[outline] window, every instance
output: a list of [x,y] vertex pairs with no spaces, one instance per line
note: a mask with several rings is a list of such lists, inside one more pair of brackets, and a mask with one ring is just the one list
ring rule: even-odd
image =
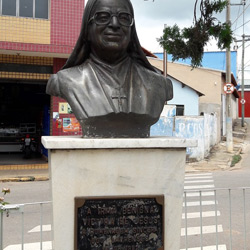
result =
[[184,116],[184,105],[176,105],[176,116]]
[[36,1],[35,8],[35,17],[37,18],[41,18],[48,19],[48,0],[36,0],[35,3]]
[[33,17],[33,0],[19,0],[19,16],[24,17]]
[[16,16],[16,0],[2,0],[2,14],[5,15]]
[[37,18],[48,19],[49,15],[49,0],[0,0],[0,15],[16,16],[33,18]]

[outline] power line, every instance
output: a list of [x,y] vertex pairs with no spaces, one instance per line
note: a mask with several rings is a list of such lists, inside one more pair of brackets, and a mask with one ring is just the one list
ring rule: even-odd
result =
[[237,29],[237,22],[239,17],[240,7],[239,5],[238,12],[237,17],[238,17],[236,21],[235,30]]
[[250,45],[250,44],[246,46],[245,49],[249,47]]
[[249,20],[234,30],[233,31],[233,32],[242,27],[246,24],[250,22],[250,20]]
[[246,6],[242,12],[231,25],[232,25],[243,15],[246,10],[250,5],[250,2],[247,6],[247,8]]
[[247,64],[246,66],[249,66],[250,64],[248,64],[250,62],[250,60],[249,60],[244,64]]

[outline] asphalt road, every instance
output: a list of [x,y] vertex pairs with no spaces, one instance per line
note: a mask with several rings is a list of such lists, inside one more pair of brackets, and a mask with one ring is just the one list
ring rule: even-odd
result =
[[[27,249],[32,249],[30,250],[40,249],[39,245],[41,233],[35,229],[41,224],[41,221],[45,225],[51,225],[52,217],[52,207],[51,203],[45,204],[43,206],[39,204],[21,206],[21,210],[10,212],[9,217],[5,215],[3,217],[3,243],[4,249],[9,250],[14,250],[21,249],[20,244],[23,238],[24,243],[34,243],[37,245],[26,245],[31,248],[24,248]],[[22,204],[42,202],[47,201],[51,201],[50,186],[48,180],[43,182],[29,182],[17,183],[13,182],[5,183],[0,183],[1,187],[6,187],[11,189],[11,193],[5,196],[6,201],[11,204]],[[43,241],[47,242],[52,240],[52,232],[46,228],[42,236]],[[47,250],[51,248],[49,248],[42,249]],[[24,233],[22,236],[22,230]]]

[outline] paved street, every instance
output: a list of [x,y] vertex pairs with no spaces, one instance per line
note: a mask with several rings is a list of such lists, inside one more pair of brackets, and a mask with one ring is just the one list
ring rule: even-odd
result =
[[[42,206],[40,204],[28,205],[21,207],[21,211],[15,211],[10,213],[9,217],[4,216],[4,233],[3,237],[4,241],[4,250],[21,250],[20,244],[22,241],[22,229],[24,233],[24,241],[27,245],[26,244],[24,250],[31,250],[40,249],[39,244],[41,234],[37,227],[40,229],[41,221],[42,219],[42,224],[46,225],[51,224],[52,218],[51,212],[52,210],[51,203],[47,203]],[[1,183],[1,187],[7,187],[11,189],[11,193],[6,196],[6,200],[11,204],[35,203],[43,201],[51,201],[50,189],[48,180],[41,182],[24,182],[20,183],[16,182]],[[51,245],[52,233],[47,227],[43,227],[44,231],[42,237],[44,244],[44,250],[51,249]],[[22,226],[22,220],[23,222],[23,229]]]
[[[250,219],[250,189],[241,189],[245,187],[250,187],[250,149],[249,122],[248,124],[248,132],[244,141],[241,154],[243,160],[234,167],[224,169],[213,165],[216,161],[221,163],[221,157],[212,159],[201,166],[212,166],[209,172],[196,172],[197,169],[194,168],[192,174],[186,174],[185,182],[186,198],[186,206],[183,210],[181,245],[181,249],[197,250],[201,249],[201,244],[204,250],[215,250],[218,243],[218,250],[230,250],[228,249],[240,250],[244,250],[244,244],[249,247],[250,243],[250,231],[249,227]],[[192,192],[192,189],[200,190],[203,192]],[[185,198],[184,205],[185,207]]]
[[[183,203],[183,216],[181,234],[181,249],[185,249],[187,243],[188,249],[195,250],[201,249],[199,245],[203,244],[205,250],[210,250],[214,249],[218,241],[219,250],[229,250],[231,244],[235,250],[243,249],[244,237],[244,228],[243,203],[242,190],[235,190],[235,187],[240,187],[242,183],[247,183],[247,175],[250,171],[247,168],[230,171],[207,173],[200,173],[186,174],[185,181],[186,199]],[[4,186],[11,188],[11,193],[8,198],[8,201],[13,204],[18,203],[25,203],[45,201],[51,200],[48,180],[41,182],[33,182],[15,183],[17,182],[4,183]],[[41,216],[40,215],[40,205],[34,205],[25,207],[24,224],[24,234],[25,249],[39,249]],[[4,250],[15,250],[20,249],[21,236],[21,225],[22,217],[20,213],[15,212],[10,214],[8,218],[4,217]],[[51,249],[51,242],[52,237],[51,230],[51,205],[47,204],[43,206],[43,241],[45,242],[43,246],[45,250]],[[229,197],[229,192],[227,187],[231,188],[232,225],[233,229],[232,231],[233,243],[230,244]],[[245,197],[247,210],[246,217],[249,225],[250,217],[250,190],[248,190]],[[206,189],[225,188],[215,192]],[[193,191],[193,189],[204,190],[201,194]],[[250,233],[248,228],[247,237],[248,242]],[[200,230],[202,225],[202,238]],[[202,213],[202,222],[200,218]],[[187,225],[187,231],[184,229]]]
[[[241,182],[242,178],[241,177],[246,175],[241,171],[239,171],[240,174],[234,182],[234,186],[230,185],[232,182],[229,177],[227,181],[221,173],[199,173],[186,175],[185,182],[186,200],[184,196],[183,211],[183,216],[181,234],[181,249],[197,250],[202,248],[199,247],[202,245],[204,249],[210,250],[215,249],[217,244],[219,250],[236,249],[234,250],[244,249],[244,244],[246,239],[246,246],[250,246],[250,231],[247,227],[245,236],[245,227],[250,220],[250,189],[240,189],[241,185],[236,186],[236,182]],[[200,192],[194,191],[192,189],[200,190]],[[244,217],[244,208],[246,212]]]

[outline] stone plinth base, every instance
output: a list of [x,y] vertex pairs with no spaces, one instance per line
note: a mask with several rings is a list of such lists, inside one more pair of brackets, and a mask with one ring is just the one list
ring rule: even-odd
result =
[[182,202],[184,183],[185,164],[186,154],[186,147],[195,146],[196,142],[192,140],[162,137],[158,138],[132,139],[88,139],[64,137],[43,137],[42,140],[44,146],[49,149],[49,163],[51,176],[53,205],[54,245],[54,250],[74,250],[74,198],[81,196],[89,197],[90,196],[123,196],[164,195],[165,199],[165,203],[164,214],[165,218],[164,233],[164,250],[179,250],[180,235],[181,227]]

